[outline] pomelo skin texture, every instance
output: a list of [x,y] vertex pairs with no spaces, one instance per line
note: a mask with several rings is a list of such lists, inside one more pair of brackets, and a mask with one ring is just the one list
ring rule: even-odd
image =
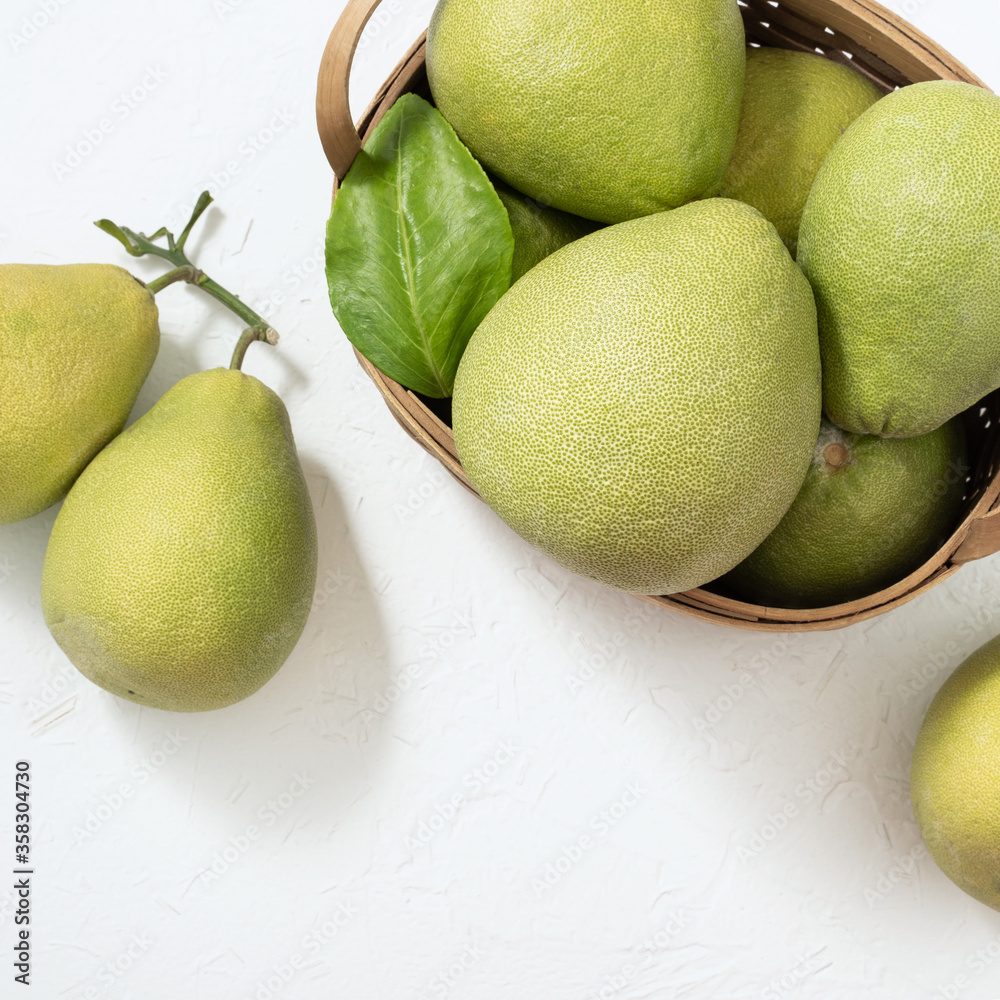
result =
[[428,27],[426,62],[429,82],[437,106],[482,165],[518,190],[547,205],[594,220],[613,223],[656,212],[717,193],[736,139],[745,68],[745,35],[737,0],[648,0],[642,3],[610,3],[606,0],[439,0]]
[[91,680],[115,695],[156,708],[188,712],[221,708],[252,694],[278,670],[297,642],[309,613],[315,584],[317,549],[315,520],[284,404],[267,386],[242,372],[219,368],[185,377],[96,457],[74,485],[56,519],[43,567],[42,608],[50,631],[74,665]]
[[803,214],[797,258],[816,293],[823,364],[825,414],[840,427],[858,433],[908,438],[931,431],[1000,385],[1000,96],[965,83],[937,81],[910,85],[885,97],[859,117],[834,147],[815,180]]
[[157,355],[159,344],[158,310],[152,293],[126,270],[107,264],[42,265],[38,264],[0,264],[0,524],[11,523],[39,513],[61,499],[93,456],[121,430]]
[[512,283],[547,256],[566,244],[592,232],[599,227],[598,223],[542,205],[499,181],[495,181],[495,189],[508,214],[514,240],[514,250],[512,262]]
[[942,871],[965,892],[992,908],[1000,911],[1000,765],[997,750],[1000,745],[1000,637],[996,637],[974,652],[949,677],[933,699],[918,735],[911,766],[910,787],[914,811],[928,850]]
[[814,53],[766,47],[748,50],[742,109],[736,146],[719,194],[751,204],[773,223],[794,257],[796,251],[801,215],[814,178],[833,145],[859,115],[883,96],[883,92],[855,70]]
[[934,554],[956,523],[969,471],[963,426],[957,417],[936,430],[916,438],[896,439],[846,433],[824,420],[810,467],[800,493],[778,526],[748,558],[723,578],[722,585],[750,603],[782,608],[823,608],[864,597],[901,580]]
[[614,588],[639,594],[664,594],[691,589],[719,576],[747,556],[778,523],[799,490],[814,449],[820,421],[820,375],[814,304],[810,288],[772,227],[756,210],[731,200],[713,199],[602,229],[562,248],[533,268],[498,301],[471,339],[458,369],[453,400],[453,424],[458,454],[474,487],[511,528],[565,567]]

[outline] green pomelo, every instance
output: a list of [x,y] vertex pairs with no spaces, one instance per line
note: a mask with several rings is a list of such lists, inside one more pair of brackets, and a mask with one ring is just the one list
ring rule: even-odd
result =
[[148,706],[176,711],[200,711],[224,707],[253,693],[277,671],[296,644],[310,610],[315,585],[317,544],[313,511],[284,404],[265,384],[239,371],[219,368],[191,375],[180,381],[93,460],[71,489],[54,524],[43,567],[42,607],[49,630],[71,661],[89,679],[114,694]]
[[853,121],[884,94],[881,90],[852,68],[813,53],[765,47],[747,51],[746,75],[737,144],[722,184],[720,195],[749,203],[773,223],[794,257],[802,212],[815,176],[832,147]]
[[476,489],[510,527],[567,568],[615,588],[640,594],[665,594],[694,588],[722,574],[748,555],[778,523],[799,490],[813,452],[820,421],[820,375],[814,304],[810,288],[772,227],[756,210],[731,200],[711,199],[603,229],[562,248],[533,268],[497,302],[472,338],[459,366],[453,402],[454,439],[463,465]]
[[0,525],[35,515],[61,499],[91,459],[122,429],[156,357],[159,345],[158,311],[151,291],[121,267],[104,264],[43,265],[39,264],[0,264]]
[[429,84],[437,106],[482,165],[518,190],[543,203],[586,218],[612,223],[656,212],[717,193],[736,139],[745,66],[745,34],[737,0],[653,0],[611,6],[604,0],[506,0],[439,0],[428,29],[426,58]]
[[943,872],[965,892],[993,909],[1000,910],[1000,795],[996,794],[1000,776],[997,760],[997,748],[1000,744],[1000,637],[996,637],[968,657],[944,683],[930,705],[917,739],[910,774],[910,789],[915,816],[930,854]]
[[1000,97],[970,84],[937,81],[912,85],[888,95],[858,118],[834,147],[817,176],[803,214],[797,258],[816,293],[824,375],[824,411],[835,424],[853,432],[903,438],[929,432],[1000,385]]
[[498,180],[494,180],[495,189],[508,214],[514,240],[514,250],[512,264],[512,282],[519,278],[543,259],[564,245],[594,231],[600,224],[543,205]]
[[846,433],[824,420],[810,467],[800,492],[779,525],[747,559],[719,581],[727,590],[752,603],[783,608],[820,608],[864,597],[901,580],[932,556],[955,525],[969,474],[963,426],[957,417],[934,431],[916,438],[894,439]]

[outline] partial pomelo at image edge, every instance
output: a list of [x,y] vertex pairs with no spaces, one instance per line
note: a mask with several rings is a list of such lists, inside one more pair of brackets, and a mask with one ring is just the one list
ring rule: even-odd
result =
[[926,844],[938,867],[963,891],[993,909],[1000,910],[1000,801],[996,793],[1000,772],[996,750],[1000,744],[1000,636],[996,636],[969,656],[946,680],[933,699],[921,725],[915,745],[910,772],[910,790],[915,815]]
[[[442,0],[434,9],[427,35],[426,62],[429,85],[436,104],[483,166],[528,196],[566,212],[609,224],[654,213],[717,194],[736,139],[745,67],[745,31],[736,0],[707,0],[679,5],[658,3],[655,8],[620,8],[617,14],[650,19],[626,32],[611,31],[606,6],[594,0],[583,0],[573,8],[574,18],[597,22],[585,25],[558,22],[554,0],[521,0],[483,7],[482,0]],[[555,52],[546,51],[546,33],[558,40]],[[686,75],[682,95],[675,86],[678,73]],[[596,72],[603,80],[599,89],[587,84]],[[675,39],[665,50],[661,42],[664,36]],[[525,31],[534,44],[524,44]]]
[[[475,333],[459,368],[453,409],[455,442],[464,470],[481,496],[517,533],[569,569],[611,587],[637,594],[658,595],[693,589],[733,567],[772,530],[794,498],[808,467],[820,421],[819,362],[812,292],[771,224],[749,205],[714,198],[601,230],[570,244],[538,264],[500,300]],[[699,496],[710,497],[717,514],[700,518],[668,540],[673,481],[685,474],[662,463],[648,467],[656,474],[624,491],[621,482],[635,475],[635,456],[652,449],[639,424],[653,426],[663,442],[667,425],[649,420],[671,394],[688,392],[697,379],[723,409],[713,415],[755,437],[756,458],[735,443],[696,462]],[[595,452],[588,493],[572,499],[574,479],[588,442],[579,432],[598,411],[618,417],[631,409],[638,423],[615,428],[611,450]],[[635,328],[641,333],[657,322],[671,334],[645,337],[645,361],[622,351],[621,333],[608,328],[634,311],[636,301],[651,313]],[[693,296],[702,337],[649,291],[669,279],[672,294]],[[724,367],[681,370],[714,332],[714,349],[729,360]],[[727,305],[703,298],[703,288],[716,279],[735,288]],[[532,333],[548,324],[568,332],[558,348]],[[749,385],[769,416],[747,417],[743,403]],[[701,437],[692,425],[711,418],[687,408],[692,426],[676,422],[672,433]],[[665,529],[654,542],[630,536],[632,523]],[[574,401],[559,396],[559,383],[571,385],[579,378],[588,392]],[[639,376],[624,397],[613,382]],[[729,234],[729,253],[718,248],[720,233]],[[666,349],[672,335],[672,352],[650,364],[650,358]],[[704,259],[692,269],[689,254],[696,249]],[[776,299],[789,305],[784,317],[775,308]],[[601,365],[587,354],[595,349],[603,351]],[[566,309],[573,309],[574,323],[566,326]],[[553,506],[553,496],[566,506],[560,513]],[[721,322],[726,331],[725,344],[716,330]],[[593,440],[605,440],[595,423]],[[750,270],[733,267],[734,256]],[[761,349],[760,336],[775,342]],[[595,296],[603,281],[608,294]],[[625,463],[616,472],[607,463]]]
[[123,268],[108,264],[1,264],[0,269],[0,338],[7,354],[0,371],[0,415],[3,425],[0,447],[0,524],[13,523],[39,513],[62,499],[89,461],[122,429],[157,355],[160,341],[159,314],[152,294],[140,280]]
[[[1000,386],[1000,271],[987,252],[1000,230],[1000,97],[983,88],[955,80],[914,83],[887,95],[856,119],[833,149],[817,175],[803,213],[797,259],[816,292],[824,370],[824,412],[836,425],[857,433],[907,438],[932,431]],[[975,171],[959,169],[974,157]]]

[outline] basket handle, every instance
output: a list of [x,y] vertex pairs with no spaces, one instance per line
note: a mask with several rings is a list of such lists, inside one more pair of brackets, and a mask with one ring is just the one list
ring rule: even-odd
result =
[[338,180],[342,180],[362,148],[362,142],[351,116],[349,101],[349,83],[352,64],[357,47],[365,27],[382,0],[349,0],[331,33],[322,57],[318,76],[316,110],[318,130],[325,154]]

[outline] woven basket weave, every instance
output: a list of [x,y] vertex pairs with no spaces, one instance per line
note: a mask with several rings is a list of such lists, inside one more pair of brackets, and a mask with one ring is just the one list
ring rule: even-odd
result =
[[[908,601],[954,573],[964,563],[1000,551],[1000,389],[964,414],[973,464],[960,522],[936,554],[902,581],[864,599],[820,609],[798,610],[765,607],[729,599],[702,588],[668,596],[638,598],[716,624],[760,631],[802,631],[835,629],[881,614]],[[869,0],[740,0],[748,43],[817,52],[827,58],[853,66],[886,91],[915,82],[939,79],[958,80],[985,87],[983,83],[946,51],[890,11]],[[356,124],[351,119],[348,98],[350,66],[363,30],[380,0],[349,0],[329,39],[318,74],[317,121],[324,150],[334,172],[333,196],[371,131],[401,94],[414,91],[431,101],[425,69],[425,35],[420,37],[381,87],[374,100]],[[470,492],[476,493],[459,462],[445,404],[422,398],[398,384],[358,354],[358,360],[379,390],[392,413],[407,433],[437,460]]]

